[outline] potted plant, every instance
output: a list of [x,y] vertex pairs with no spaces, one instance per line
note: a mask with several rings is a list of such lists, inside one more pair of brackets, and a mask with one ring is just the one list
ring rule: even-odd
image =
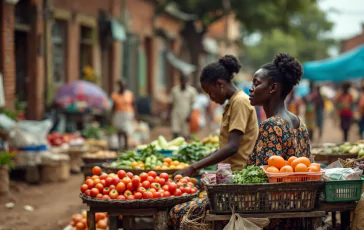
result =
[[9,172],[8,174],[9,168],[13,168],[15,165],[13,161],[14,156],[15,158],[15,153],[12,153],[5,151],[1,152],[0,153],[0,183],[4,185],[0,187],[0,194],[4,194],[8,193],[9,189]]

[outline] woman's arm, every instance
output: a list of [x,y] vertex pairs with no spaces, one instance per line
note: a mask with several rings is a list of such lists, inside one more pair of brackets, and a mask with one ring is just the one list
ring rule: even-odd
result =
[[240,142],[243,136],[242,132],[238,130],[234,130],[230,132],[229,132],[227,145],[206,157],[195,163],[185,169],[181,170],[174,174],[180,174],[186,176],[190,176],[194,175],[197,171],[201,169],[218,163],[228,158],[237,153],[237,152],[239,148]]

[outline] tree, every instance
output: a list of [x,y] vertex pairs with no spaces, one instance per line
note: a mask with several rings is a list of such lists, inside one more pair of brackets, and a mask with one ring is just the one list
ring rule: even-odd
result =
[[[199,56],[203,50],[202,41],[204,36],[208,30],[209,26],[215,22],[230,14],[234,14],[236,18],[241,24],[244,32],[248,33],[269,31],[274,28],[278,28],[284,30],[289,30],[291,26],[291,20],[297,13],[305,11],[310,5],[315,3],[315,0],[231,0],[153,0],[157,8],[157,13],[161,13],[165,11],[167,7],[173,4],[182,12],[195,16],[184,21],[184,25],[182,30],[181,35],[189,51],[191,64],[194,64],[199,70]],[[194,73],[194,83],[196,84],[198,80],[197,72]]]
[[256,44],[248,46],[245,46],[244,63],[248,64],[253,70],[257,69],[263,64],[272,60],[273,56],[278,52],[286,52],[298,58],[302,62],[323,59],[329,56],[329,50],[331,47],[336,45],[336,41],[332,38],[328,38],[324,35],[333,28],[333,23],[328,20],[325,12],[321,11],[316,5],[312,5],[303,13],[299,13],[294,17],[292,19],[292,26],[294,29],[292,33],[282,31],[276,29],[269,32],[262,33],[261,40]]

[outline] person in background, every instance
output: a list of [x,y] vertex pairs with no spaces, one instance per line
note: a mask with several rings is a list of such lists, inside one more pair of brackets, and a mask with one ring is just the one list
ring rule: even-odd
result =
[[320,89],[319,87],[315,87],[313,83],[311,81],[310,84],[310,93],[303,98],[305,105],[305,120],[306,126],[308,130],[311,142],[313,140],[314,132],[314,131],[318,126],[319,130],[319,133],[320,139],[322,136],[323,121],[324,103],[323,98],[320,93]]
[[335,102],[336,106],[340,119],[340,127],[343,133],[343,137],[344,143],[348,141],[349,130],[350,130],[353,119],[353,114],[354,101],[353,97],[350,93],[349,91],[350,87],[350,83],[344,83],[342,86],[342,92],[338,93],[337,97],[335,98]]
[[325,108],[325,102],[324,98],[321,93],[321,87],[318,85],[315,89],[315,111],[316,125],[319,131],[319,137],[320,141],[322,139],[323,131],[324,120]]
[[172,88],[171,95],[171,117],[172,133],[174,138],[181,136],[187,138],[189,137],[190,129],[189,123],[192,115],[193,107],[196,101],[197,96],[197,92],[195,88],[189,85],[188,84],[188,80],[187,76],[181,73],[180,78],[180,84]]
[[117,92],[112,93],[111,98],[113,102],[112,113],[112,123],[113,127],[117,129],[118,140],[120,150],[122,145],[121,138],[123,138],[124,142],[124,150],[128,150],[128,138],[132,131],[133,127],[133,121],[136,116],[136,108],[134,100],[134,96],[132,92],[127,89],[127,83],[123,80],[119,80],[117,83],[119,88]]
[[358,103],[358,111],[360,115],[359,126],[359,135],[362,140],[364,137],[364,81],[362,81],[361,86],[361,90]]
[[203,92],[202,88],[200,86],[198,89],[198,93],[195,104],[194,104],[193,108],[193,112],[191,116],[190,127],[190,131],[192,132],[196,132],[206,127],[208,120],[211,120],[212,117],[210,113],[211,112],[209,99]]
[[[253,151],[249,156],[247,161],[247,165],[255,165],[257,166],[268,165],[268,158],[273,155],[281,155],[286,161],[292,156],[310,158],[310,141],[308,132],[305,125],[298,116],[288,111],[285,106],[285,99],[291,92],[294,86],[300,82],[303,73],[301,64],[295,58],[288,54],[282,53],[278,53],[274,58],[272,62],[264,65],[254,74],[253,85],[250,90],[250,103],[254,106],[263,106],[268,119],[260,124],[259,135]],[[266,229],[297,229],[300,227],[296,221],[298,219],[271,219],[271,222]]]
[[[227,100],[228,102],[225,107],[220,130],[219,149],[199,161],[192,164],[188,167],[175,173],[187,176],[193,176],[201,169],[219,163],[227,163],[231,165],[231,171],[241,170],[246,163],[247,156],[253,149],[258,133],[258,126],[256,113],[254,107],[250,105],[249,98],[247,94],[237,88],[232,81],[234,77],[234,73],[238,73],[241,67],[240,62],[233,56],[227,55],[206,66],[202,71],[200,78],[201,85],[203,89],[209,96],[211,100],[221,105],[225,104]],[[169,215],[170,219],[169,225],[179,229],[180,223],[183,217],[192,206],[197,206],[193,214],[201,213],[207,202],[207,198],[202,199],[198,199],[178,205],[172,208]]]

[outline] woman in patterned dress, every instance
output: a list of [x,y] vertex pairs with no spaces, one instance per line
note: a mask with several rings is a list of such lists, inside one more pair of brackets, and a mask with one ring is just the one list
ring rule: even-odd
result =
[[[267,165],[269,157],[275,155],[281,155],[286,161],[290,156],[303,157],[301,156],[310,157],[310,141],[308,132],[305,125],[298,116],[288,111],[285,106],[285,100],[287,96],[292,90],[294,86],[298,84],[303,73],[301,65],[295,58],[288,54],[280,53],[274,57],[273,62],[267,64],[261,67],[254,75],[252,88],[250,90],[250,101],[252,106],[263,106],[268,119],[261,123],[259,130],[259,135],[254,150],[249,156],[247,162],[248,165]],[[294,219],[285,220],[273,219],[267,229],[296,229],[298,222]]]

